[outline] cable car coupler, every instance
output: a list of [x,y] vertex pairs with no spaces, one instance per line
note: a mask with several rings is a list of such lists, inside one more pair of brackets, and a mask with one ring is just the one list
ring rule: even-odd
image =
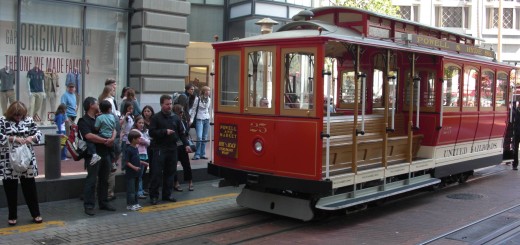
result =
[[331,137],[330,134],[327,134],[323,132],[321,132],[320,135],[321,139],[326,138],[330,138]]

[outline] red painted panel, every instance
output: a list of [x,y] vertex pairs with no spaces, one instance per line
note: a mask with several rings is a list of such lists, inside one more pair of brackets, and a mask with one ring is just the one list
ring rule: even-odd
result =
[[495,112],[494,121],[494,122],[491,134],[491,138],[503,137],[504,135],[505,129],[506,131],[507,119],[508,115],[506,114],[509,112]]
[[436,129],[439,125],[439,115],[437,114],[425,114],[421,113],[420,116],[420,122],[419,127],[420,129],[415,133],[424,135],[424,137],[421,143],[421,145],[433,146],[437,144],[437,140],[439,132],[440,131]]
[[[215,151],[215,164],[232,168],[257,172],[267,173],[275,175],[308,179],[317,179],[321,178],[321,141],[319,137],[320,132],[317,120],[302,119],[286,120],[277,120],[267,117],[257,116],[259,117],[249,116],[220,114],[215,116],[215,149],[219,147],[219,138],[218,131],[221,124],[235,124],[238,128],[238,159],[222,156]],[[258,139],[262,141],[264,147],[261,153],[254,152],[254,142]]]
[[484,112],[486,113],[481,112],[478,119],[478,124],[477,129],[475,135],[475,140],[482,140],[489,139],[493,125],[494,116],[492,112]]
[[275,157],[275,165],[276,172],[282,175],[311,179],[319,179],[321,175],[321,148],[322,144],[319,136],[321,131],[321,127],[317,120],[290,120],[285,121],[278,121],[276,124],[276,137],[275,148],[278,149],[278,153]]
[[479,121],[479,118],[478,113],[474,112],[470,112],[472,113],[462,113],[461,118],[460,126],[458,135],[457,140],[458,143],[463,142],[473,141],[475,136],[475,132],[476,132]]
[[460,119],[460,114],[458,113],[453,113],[447,114],[445,113],[443,118],[443,122],[442,129],[440,129],[437,145],[441,145],[452,144],[456,143],[458,134],[459,133]]

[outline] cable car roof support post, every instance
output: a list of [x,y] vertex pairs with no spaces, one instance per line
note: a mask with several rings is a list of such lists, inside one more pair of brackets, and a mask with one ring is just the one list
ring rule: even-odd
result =
[[410,93],[409,100],[408,131],[408,145],[409,149],[408,156],[408,161],[411,165],[412,162],[413,152],[413,107],[414,89],[413,91],[414,86],[415,68],[416,54],[412,52],[411,57],[411,73],[409,78],[409,89]]
[[354,91],[355,89],[354,98],[354,113],[352,141],[353,141],[352,148],[352,167],[353,173],[357,173],[357,136],[360,131],[358,131],[357,127],[358,121],[359,99],[359,87],[358,82],[360,78],[360,55],[361,49],[360,45],[356,45],[355,61],[354,59],[355,65],[355,76]]

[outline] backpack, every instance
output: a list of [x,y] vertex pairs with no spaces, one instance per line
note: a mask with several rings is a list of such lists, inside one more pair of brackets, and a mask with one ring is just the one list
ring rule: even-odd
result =
[[172,97],[172,101],[174,105],[176,104],[180,104],[179,99],[182,96],[186,97],[185,93],[183,92],[175,92]]
[[70,131],[68,137],[66,141],[66,147],[68,151],[73,159],[73,160],[78,161],[85,157],[85,156],[87,152],[86,150],[87,146],[85,141],[84,141],[77,124],[71,124],[70,129]]

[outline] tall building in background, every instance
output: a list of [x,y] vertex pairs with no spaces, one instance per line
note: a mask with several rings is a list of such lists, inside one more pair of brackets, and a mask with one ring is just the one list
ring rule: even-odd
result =
[[[499,10],[500,0],[467,0],[463,1],[443,0],[422,1],[418,0],[392,0],[393,4],[399,7],[402,18],[441,28],[445,28],[454,31],[477,37],[484,40],[479,45],[484,48],[491,48],[497,52],[498,36]],[[502,18],[502,52],[500,57],[501,61],[513,64],[520,63],[520,1],[516,0],[502,0],[503,15]]]
[[190,44],[187,50],[187,62],[189,65],[189,74],[185,81],[193,83],[197,86],[211,85],[211,77],[213,57],[213,50],[211,44],[216,41],[215,37],[218,37],[218,41],[229,40],[236,38],[243,38],[260,34],[260,27],[254,23],[262,19],[268,17],[280,24],[274,26],[274,30],[291,20],[292,16],[303,10],[312,8],[314,4],[312,0],[188,0],[191,4],[191,12],[188,18],[188,31],[190,34]]

